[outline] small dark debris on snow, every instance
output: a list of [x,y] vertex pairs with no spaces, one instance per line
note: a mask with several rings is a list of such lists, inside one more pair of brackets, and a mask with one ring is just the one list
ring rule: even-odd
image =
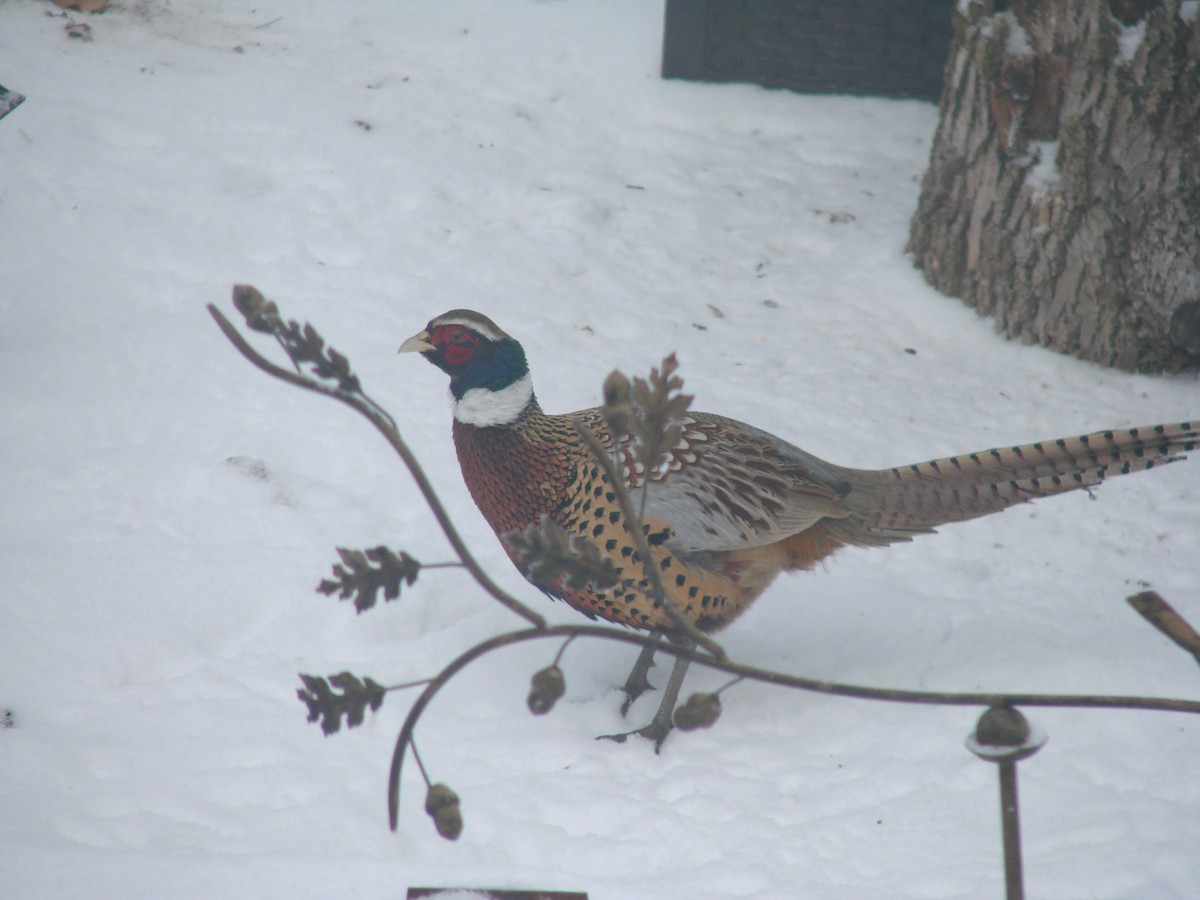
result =
[[904,348],[904,352],[909,355],[915,356],[919,352],[914,348]]
[[813,207],[812,211],[815,215],[826,216],[831,224],[844,224],[856,221],[856,216],[851,213],[843,211],[829,211]]
[[52,0],[56,5],[64,9],[76,9],[83,12],[96,13],[104,12],[109,7],[109,0]]
[[11,91],[0,85],[0,118],[2,118],[18,106],[25,100],[24,96],[14,91]]
[[410,887],[407,892],[406,900],[435,900],[442,897],[448,900],[466,895],[484,900],[588,900],[588,894],[584,892],[549,890],[507,889],[489,889],[477,888],[466,891],[462,888]]
[[373,126],[368,122],[362,119],[356,119],[353,124],[362,129],[363,131],[368,132],[372,131]]
[[89,42],[93,40],[93,36],[91,26],[86,23],[77,22],[73,19],[69,18],[64,26],[64,30],[68,37],[80,40],[85,42]]
[[243,474],[256,479],[264,481],[270,481],[270,472],[265,462],[260,459],[244,456],[232,456],[225,459],[225,463],[233,467]]

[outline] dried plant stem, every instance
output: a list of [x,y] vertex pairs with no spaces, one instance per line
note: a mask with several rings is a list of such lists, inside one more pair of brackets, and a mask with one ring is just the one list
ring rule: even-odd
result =
[[365,416],[385,438],[404,462],[443,532],[463,565],[487,592],[506,607],[538,628],[546,627],[545,619],[495,584],[475,559],[462,539],[420,465],[402,438],[390,417],[369,398],[362,394],[348,393],[276,365],[257,353],[236,328],[213,304],[206,306],[226,337],[245,358],[265,372],[288,383],[341,401]]
[[[666,643],[660,649],[676,657],[684,657],[705,667],[750,680],[823,694],[870,700],[914,704],[995,707],[1038,706],[1042,707],[1122,709],[1200,714],[1200,701],[1169,698],[1109,695],[1067,695],[999,692],[979,693],[925,691],[862,686],[786,674],[720,659],[677,645]],[[505,633],[478,643],[453,660],[429,682],[410,709],[396,741],[390,767],[388,794],[389,826],[394,832],[398,825],[401,778],[404,760],[420,717],[436,695],[456,674],[478,659],[495,650],[533,640],[568,637],[591,637],[642,646],[656,640],[656,636],[639,634],[596,625],[563,625]]]
[[576,637],[576,635],[570,635],[560,647],[551,665],[554,667],[558,666],[567,648]]
[[422,777],[427,787],[432,785],[416,745],[415,741],[412,741],[410,746],[414,757],[416,761]]

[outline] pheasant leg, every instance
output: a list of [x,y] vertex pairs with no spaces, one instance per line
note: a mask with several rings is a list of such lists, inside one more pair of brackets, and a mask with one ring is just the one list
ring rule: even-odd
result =
[[690,662],[687,657],[680,656],[675,659],[674,666],[663,694],[662,700],[654,716],[645,727],[628,732],[608,735],[601,735],[599,739],[605,739],[623,743],[629,735],[636,735],[654,741],[656,753],[660,752],[661,748],[673,726],[672,720],[676,702]]
[[620,710],[622,716],[626,715],[630,707],[645,691],[655,689],[648,679],[649,670],[654,666],[654,656],[659,642],[655,641],[644,646],[627,678],[623,687],[625,698]]

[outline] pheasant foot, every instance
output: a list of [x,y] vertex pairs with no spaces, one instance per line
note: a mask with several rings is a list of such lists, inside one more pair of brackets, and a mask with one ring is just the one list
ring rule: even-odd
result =
[[[672,719],[676,702],[690,662],[688,658],[680,656],[676,658],[669,680],[663,692],[663,698],[652,720],[645,727],[628,732],[600,736],[596,739],[612,740],[622,744],[632,734],[654,741],[656,754],[661,752],[661,748],[673,727]],[[638,662],[643,661],[640,656]]]

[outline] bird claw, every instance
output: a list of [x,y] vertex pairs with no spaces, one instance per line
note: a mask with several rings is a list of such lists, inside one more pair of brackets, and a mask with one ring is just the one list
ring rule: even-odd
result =
[[599,735],[596,740],[609,740],[619,743],[625,743],[629,735],[636,735],[654,741],[655,754],[660,754],[662,746],[673,727],[672,723],[668,719],[664,722],[655,719],[642,728],[622,733]]

